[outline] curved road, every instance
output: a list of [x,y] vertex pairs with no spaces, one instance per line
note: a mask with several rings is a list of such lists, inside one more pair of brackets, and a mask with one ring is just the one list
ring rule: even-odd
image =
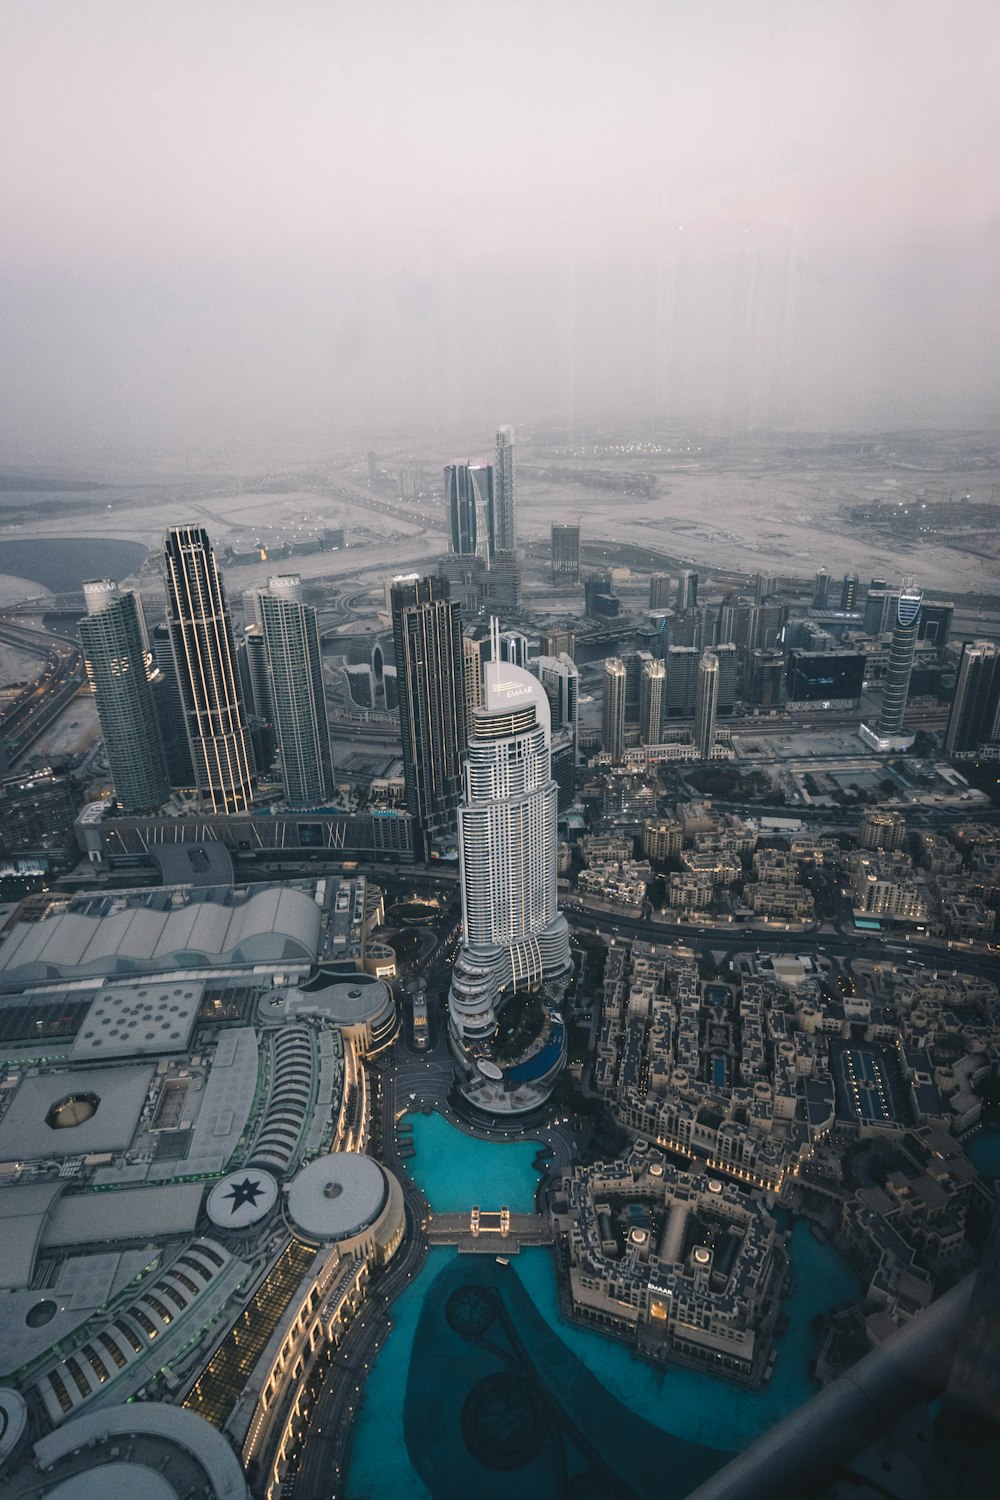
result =
[[286,1479],[283,1495],[302,1500],[336,1500],[341,1493],[353,1423],[363,1399],[365,1379],[386,1336],[393,1326],[388,1309],[423,1266],[428,1247],[424,1225],[428,1211],[427,1203],[398,1160],[395,1142],[395,1119],[396,1101],[392,1054],[375,1069],[381,1077],[381,1107],[379,1117],[381,1149],[374,1153],[399,1179],[403,1192],[407,1220],[404,1243],[388,1267],[373,1278],[365,1305],[348,1330],[320,1394],[309,1423],[309,1432],[294,1479]]

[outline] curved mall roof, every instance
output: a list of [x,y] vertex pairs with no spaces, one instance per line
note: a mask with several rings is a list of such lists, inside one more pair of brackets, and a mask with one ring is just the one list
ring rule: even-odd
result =
[[19,922],[0,946],[0,987],[71,977],[154,972],[205,966],[315,960],[319,939],[321,914],[312,896],[300,890],[268,886],[236,902],[228,891],[198,895],[163,909],[151,903],[128,904],[106,915],[70,910],[58,912],[39,922]]

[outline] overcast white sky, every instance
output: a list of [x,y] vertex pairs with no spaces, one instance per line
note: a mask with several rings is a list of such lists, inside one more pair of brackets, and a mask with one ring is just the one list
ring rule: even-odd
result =
[[97,449],[289,444],[311,453],[418,427],[451,435],[511,422],[831,426],[995,424],[1000,293],[1000,7],[995,0],[617,0],[425,0],[2,0],[0,8],[0,219],[4,268],[0,293],[0,458],[87,456]]

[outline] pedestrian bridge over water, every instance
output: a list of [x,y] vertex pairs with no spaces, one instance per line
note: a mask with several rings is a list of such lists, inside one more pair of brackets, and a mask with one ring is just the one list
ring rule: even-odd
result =
[[548,1219],[538,1214],[512,1213],[506,1208],[487,1210],[475,1206],[463,1213],[432,1213],[427,1218],[427,1236],[431,1245],[456,1245],[460,1252],[499,1255],[516,1254],[522,1246],[535,1246],[551,1244],[554,1236]]

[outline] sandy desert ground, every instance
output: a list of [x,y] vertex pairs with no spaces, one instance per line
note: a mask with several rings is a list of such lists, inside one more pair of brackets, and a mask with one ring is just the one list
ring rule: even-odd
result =
[[45,734],[41,735],[32,748],[31,759],[45,759],[50,756],[83,753],[90,749],[100,737],[100,729],[94,699],[87,693],[79,693]]
[[[969,495],[977,503],[996,503],[1000,486],[1000,449],[991,435],[946,434],[914,438],[909,451],[889,438],[858,440],[756,439],[752,442],[707,439],[704,451],[692,440],[681,455],[655,445],[518,443],[520,540],[547,539],[552,521],[580,521],[585,538],[608,538],[652,546],[703,570],[766,571],[806,578],[825,565],[834,576],[856,569],[861,577],[913,575],[931,593],[1000,592],[1000,567],[995,557],[945,544],[938,536],[920,540],[860,532],[849,511],[861,502],[912,505]],[[204,523],[218,546],[230,540],[245,549],[261,526],[293,535],[298,526],[344,526],[349,549],[226,569],[227,584],[232,594],[265,581],[275,569],[293,568],[309,579],[427,564],[447,546],[443,530],[425,525],[428,515],[441,521],[445,502],[403,502],[388,488],[369,494],[366,463],[354,457],[324,466],[321,477],[291,468],[279,475],[164,480],[136,475],[135,502],[120,488],[97,494],[89,507],[71,515],[45,514],[0,528],[0,569],[4,537],[104,536],[137,540],[154,549],[136,581],[143,592],[160,593],[159,543],[166,526],[192,520]],[[581,470],[655,478],[657,492],[650,498],[589,487],[571,476]],[[390,473],[403,463],[420,463],[432,488],[442,464],[439,452],[383,452],[378,463]],[[39,592],[36,585],[0,576],[0,603]],[[568,477],[558,482],[540,476],[556,466]]]
[[6,686],[15,682],[32,680],[40,670],[42,659],[37,653],[23,650],[0,640],[0,686]]

